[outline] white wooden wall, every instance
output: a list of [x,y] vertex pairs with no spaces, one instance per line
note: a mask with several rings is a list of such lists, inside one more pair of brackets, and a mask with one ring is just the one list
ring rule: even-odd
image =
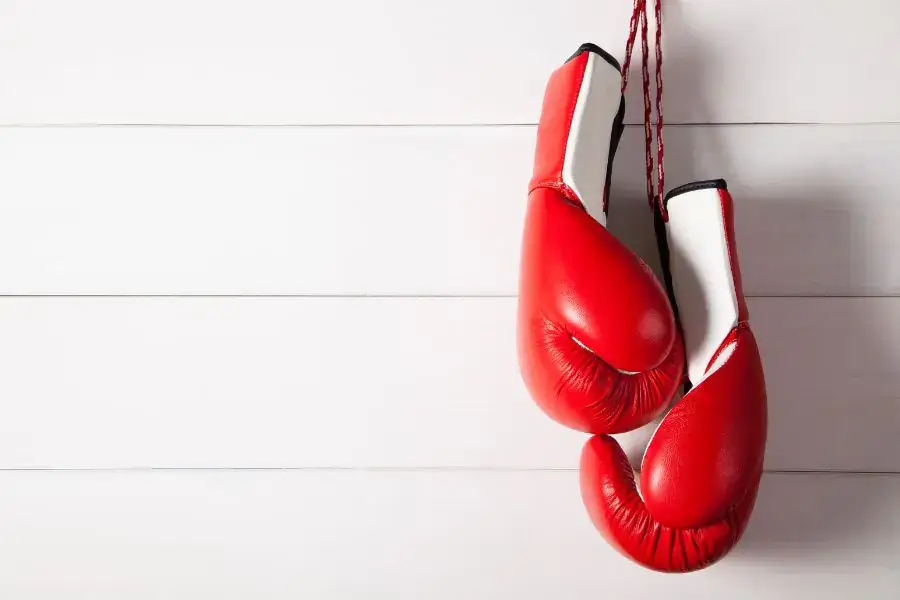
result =
[[[760,499],[743,543],[710,570],[685,576],[652,575],[618,556],[594,532],[580,503],[575,467],[583,438],[540,414],[521,385],[514,354],[514,308],[520,233],[540,101],[548,74],[584,40],[622,52],[630,0],[314,0],[0,0],[0,597],[14,599],[392,599],[665,597],[689,599],[896,598],[900,577],[900,148],[900,7],[895,0],[666,0],[667,180],[673,185],[698,178],[726,177],[737,201],[737,230],[752,318],[762,347],[770,394],[770,439]],[[644,208],[641,130],[630,127],[617,160],[611,226],[654,262],[651,225]],[[641,118],[634,101],[628,122]]]

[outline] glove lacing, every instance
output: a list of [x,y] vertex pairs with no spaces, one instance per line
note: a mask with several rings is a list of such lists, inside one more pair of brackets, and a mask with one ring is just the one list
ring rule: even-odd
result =
[[653,140],[652,116],[655,108],[651,102],[651,88],[649,72],[649,42],[647,8],[647,0],[635,0],[626,47],[622,78],[622,95],[626,92],[633,48],[639,22],[641,29],[642,64],[641,66],[643,90],[646,171],[646,180],[648,203],[652,211],[658,208],[664,221],[669,220],[663,200],[665,179],[664,168],[663,111],[662,35],[661,0],[654,0],[655,40],[655,72],[656,94],[655,104],[656,120],[656,190],[653,184],[654,160],[652,150]]

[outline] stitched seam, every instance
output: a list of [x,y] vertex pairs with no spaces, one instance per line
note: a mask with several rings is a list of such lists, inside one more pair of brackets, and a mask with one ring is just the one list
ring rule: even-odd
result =
[[583,209],[585,209],[584,205],[575,192],[566,184],[561,180],[548,179],[546,180],[540,181],[529,188],[529,194],[539,189],[551,189],[559,192],[566,197],[565,198]]

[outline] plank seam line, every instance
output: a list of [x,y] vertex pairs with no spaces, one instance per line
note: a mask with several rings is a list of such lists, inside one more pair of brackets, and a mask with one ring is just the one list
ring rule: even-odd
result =
[[[514,294],[361,294],[356,293],[344,294],[293,294],[289,293],[257,294],[205,294],[201,293],[191,294],[140,294],[136,293],[106,294],[0,294],[0,299],[166,299],[170,298],[253,299],[342,299],[363,299],[367,298],[378,299],[514,299],[518,296]],[[900,298],[900,293],[847,295],[841,294],[746,294],[746,298],[755,299],[877,299]]]
[[[0,129],[85,128],[260,128],[332,129],[373,128],[377,129],[394,128],[400,129],[409,128],[459,129],[488,128],[536,128],[537,122],[454,123],[271,123],[106,123],[85,122],[81,123],[0,123]],[[900,121],[826,121],[820,122],[808,121],[737,121],[733,122],[688,122],[666,123],[667,127],[712,127],[785,126],[796,127],[843,126],[888,126],[900,124]],[[643,128],[643,123],[629,122],[624,125],[629,128]]]
[[[317,298],[328,299],[351,298],[414,299],[473,299],[514,299],[519,297],[515,294],[287,294],[125,294],[0,294],[0,299],[25,299],[30,298],[51,300],[57,298],[61,299],[96,298],[247,298],[271,299],[282,298]],[[852,295],[840,294],[744,294],[748,298],[823,299],[827,298],[840,299],[867,298],[900,298],[899,294],[856,294]]]
[[[331,466],[327,467],[122,467],[100,468],[0,468],[0,473],[126,473],[181,472],[190,473],[213,472],[231,472],[240,473],[249,472],[368,473],[548,473],[578,473],[578,468],[533,468],[501,467],[464,467],[452,466],[430,467],[348,467]],[[842,470],[814,469],[765,469],[764,474],[791,475],[879,476],[900,476],[900,471]]]

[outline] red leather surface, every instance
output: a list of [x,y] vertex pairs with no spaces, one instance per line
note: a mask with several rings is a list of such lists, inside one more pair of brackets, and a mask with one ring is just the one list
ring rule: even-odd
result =
[[650,512],[663,524],[673,527],[697,527],[719,519],[752,484],[762,464],[766,440],[766,392],[762,366],[756,342],[750,329],[742,325],[722,344],[736,343],[734,351],[726,363],[684,396],[663,420],[646,451],[641,474],[641,489]]
[[563,65],[552,73],[545,90],[536,144],[533,175],[529,187],[529,191],[539,187],[549,187],[559,189],[571,200],[580,203],[581,201],[574,192],[563,183],[562,172],[566,148],[576,103],[583,80],[589,56],[586,51]]
[[[733,352],[721,366],[698,382],[662,421],[645,453],[640,478],[643,501],[636,491],[631,466],[615,440],[607,436],[595,436],[584,446],[581,463],[581,495],[595,526],[619,551],[642,565],[661,571],[689,571],[706,567],[725,555],[738,541],[750,519],[763,467],[767,433],[767,399],[763,368],[757,344],[747,321],[733,230],[732,200],[726,190],[720,190],[727,238],[741,321],[721,343],[717,355],[733,344]],[[716,362],[715,355],[707,369]]]
[[533,398],[552,418],[569,427],[594,434],[627,431],[649,422],[668,405],[678,387],[683,368],[683,349],[665,290],[647,266],[586,212],[575,192],[563,183],[561,173],[573,112],[589,55],[584,52],[553,73],[548,84],[538,130],[534,177],[531,184],[524,230],[520,268],[518,318],[518,351],[521,374]]
[[669,403],[678,387],[683,367],[683,347],[677,335],[672,311],[662,286],[645,264],[581,208],[566,201],[558,191],[539,187],[530,195],[524,231],[518,311],[518,347],[520,367],[525,382],[536,402],[554,419],[572,428],[592,433],[614,433],[633,429],[652,420]]
[[668,572],[687,572],[707,567],[723,557],[737,544],[746,527],[754,505],[761,471],[760,466],[753,472],[754,480],[742,496],[733,498],[730,506],[717,519],[691,527],[679,528],[664,525],[654,516],[641,499],[636,489],[632,470],[627,458],[618,443],[610,436],[601,435],[590,438],[582,451],[580,479],[583,499],[593,523],[609,542],[623,554],[638,563],[653,570]]

